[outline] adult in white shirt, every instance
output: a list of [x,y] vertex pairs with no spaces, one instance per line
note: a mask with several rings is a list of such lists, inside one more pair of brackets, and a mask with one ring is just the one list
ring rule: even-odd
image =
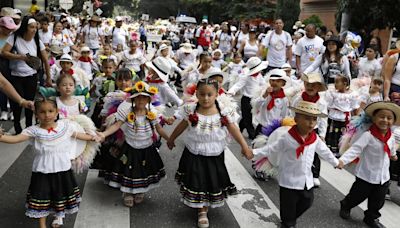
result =
[[[275,19],[274,30],[268,33],[264,39],[263,39],[261,44],[260,51],[268,47],[267,60],[269,63],[267,70],[277,68],[281,68],[283,64],[290,61],[292,57],[292,50],[291,48],[293,44],[292,43],[291,35],[287,32],[283,30],[284,24],[282,19]],[[261,53],[258,54],[261,56]]]
[[305,29],[306,31],[306,36],[302,37],[297,43],[295,52],[296,58],[296,65],[298,76],[306,70],[315,60],[319,54],[324,53],[325,47],[323,44],[324,40],[316,35],[316,28],[314,24],[308,24]]
[[67,34],[63,32],[63,27],[61,22],[55,22],[51,40],[49,46],[57,46],[63,49],[63,53],[66,54],[71,52],[71,48],[74,49],[76,49],[76,47],[75,47],[71,37]]
[[[47,85],[51,86],[50,69],[48,62],[47,53],[44,44],[39,40],[39,36],[37,32],[37,23],[35,19],[27,16],[23,18],[20,28],[12,35],[8,38],[2,50],[2,56],[10,60],[11,75],[9,79],[11,83],[17,91],[24,99],[33,100],[36,93],[38,77],[38,71],[27,64],[28,57],[27,54],[31,56],[39,58],[45,67],[46,81]],[[11,106],[14,116],[14,127],[17,134],[19,134],[22,130],[20,122],[21,114],[22,109],[19,104],[11,101]],[[27,127],[32,125],[33,112],[31,110],[25,109],[26,125]],[[12,50],[14,45],[15,52]]]
[[221,26],[221,31],[216,34],[215,41],[216,39],[219,43],[218,49],[220,49],[224,55],[224,56],[228,56],[232,53],[232,49],[234,40],[234,37],[230,29],[230,26],[228,22],[223,22]]
[[316,71],[320,71],[321,75],[323,75],[325,82],[329,84],[333,84],[337,75],[341,74],[347,76],[345,77],[351,78],[350,68],[350,64],[348,58],[340,53],[341,48],[343,47],[343,43],[339,39],[338,37],[333,36],[323,42],[323,44],[326,48],[324,53],[318,56],[315,61],[313,61],[311,65],[305,69],[303,73],[306,74]]
[[248,40],[249,38],[249,31],[250,27],[249,24],[245,23],[242,23],[241,25],[241,29],[240,31],[236,33],[235,37],[234,46],[235,50],[239,50],[240,47],[243,40]]
[[114,50],[117,49],[118,44],[119,44],[123,45],[124,50],[125,49],[128,47],[129,35],[128,31],[122,28],[123,22],[123,18],[119,16],[118,15],[115,19],[115,27],[111,28],[108,35],[107,36],[107,42],[109,43],[111,39],[112,41],[112,47]]
[[85,26],[82,32],[83,34],[83,39],[81,39],[81,43],[84,39],[85,44],[90,48],[94,55],[100,47],[100,42],[103,46],[104,44],[104,35],[103,30],[98,26],[101,22],[100,18],[97,16],[91,16],[93,17],[89,20],[89,24]]

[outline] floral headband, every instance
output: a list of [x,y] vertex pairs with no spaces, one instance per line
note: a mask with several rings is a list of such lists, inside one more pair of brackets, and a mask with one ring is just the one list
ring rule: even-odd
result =
[[158,93],[158,91],[157,87],[150,86],[146,83],[142,81],[138,81],[140,82],[135,83],[135,85],[124,90],[124,92],[131,94],[129,98],[133,98],[138,96],[141,95],[152,97]]

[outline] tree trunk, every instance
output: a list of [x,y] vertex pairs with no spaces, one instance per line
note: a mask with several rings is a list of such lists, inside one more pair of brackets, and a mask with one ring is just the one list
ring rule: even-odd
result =
[[341,21],[340,34],[343,34],[343,32],[348,31],[350,24],[351,19],[351,15],[347,12],[343,12],[341,16]]

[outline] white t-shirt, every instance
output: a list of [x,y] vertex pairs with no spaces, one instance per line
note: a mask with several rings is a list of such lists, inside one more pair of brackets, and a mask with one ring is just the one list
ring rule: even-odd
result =
[[131,51],[127,50],[125,50],[123,55],[122,60],[124,63],[124,67],[125,67],[136,72],[138,72],[142,69],[140,69],[140,65],[144,64],[146,61],[146,59],[140,51],[136,50],[136,53],[132,54],[128,53]]
[[[13,76],[17,76],[22,77],[30,76],[37,73],[38,72],[34,69],[28,66],[25,61],[19,60],[10,60],[10,65],[11,73]],[[20,37],[17,37],[15,44],[15,49],[17,53],[18,54],[25,55],[29,53],[32,56],[38,56],[37,49],[37,47],[34,39],[30,40],[32,41],[27,41]],[[7,38],[7,43],[12,46],[14,45],[14,34]],[[40,51],[46,50],[45,49],[45,47],[42,41],[39,40]]]
[[52,31],[48,30],[45,34],[43,31],[44,30],[39,30],[39,37],[41,41],[45,44],[50,44],[50,42],[52,38]]
[[127,48],[127,44],[126,46],[127,41],[127,37],[129,37],[129,33],[124,29],[122,28],[112,27],[114,28],[110,28],[108,36],[112,36],[112,46],[115,50],[116,49],[118,44],[122,44],[124,49]]
[[368,60],[368,58],[366,57],[361,57],[358,64],[359,71],[358,78],[363,77],[376,77],[380,75],[382,67],[378,60],[376,59]]
[[91,27],[88,25],[86,25],[83,29],[83,31],[81,32],[85,33],[85,43],[88,47],[92,49],[96,49],[100,48],[100,42],[99,39],[101,38],[99,37],[104,35],[102,28],[98,27]]
[[232,41],[234,38],[232,34],[230,35],[227,33],[222,32],[218,35],[219,41],[219,47],[218,47],[222,52],[223,54],[227,54],[227,53],[232,51]]
[[293,45],[292,40],[290,34],[285,31],[282,31],[281,34],[278,34],[274,31],[268,33],[265,37],[262,42],[262,45],[267,48],[268,48],[267,60],[268,60],[270,66],[277,67],[281,67],[286,61],[286,52],[287,48],[292,46]]
[[301,38],[300,38],[296,46],[295,53],[293,53],[297,56],[300,56],[301,66],[300,72],[302,72],[309,66],[314,62],[318,55],[324,53],[325,49],[325,47],[323,44],[323,39],[318,36],[315,36],[315,37],[311,39],[306,36],[305,36]]
[[247,33],[248,34],[243,34],[243,33],[241,30],[238,34],[237,32],[236,38],[237,36],[237,41],[236,48],[239,49],[243,40],[247,40],[245,41],[249,40],[249,34]]

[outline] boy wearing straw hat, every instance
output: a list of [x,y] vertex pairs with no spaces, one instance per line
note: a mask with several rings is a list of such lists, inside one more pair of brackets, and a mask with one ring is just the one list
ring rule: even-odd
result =
[[378,212],[383,206],[385,202],[385,196],[389,187],[390,175],[389,170],[390,160],[397,161],[395,136],[392,133],[391,127],[394,125],[400,125],[400,108],[396,103],[380,101],[372,103],[365,108],[366,115],[372,119],[372,124],[367,131],[365,131],[339,159],[341,169],[345,165],[351,163],[355,158],[360,157],[354,172],[356,179],[347,195],[340,203],[340,216],[344,219],[350,219],[350,210],[361,203],[368,198],[368,208],[364,213],[364,217],[363,222],[370,227],[384,227],[377,219],[382,215]]
[[[320,98],[319,92],[326,91],[327,89],[322,76],[319,72],[312,72],[314,73],[303,74],[301,79],[304,83],[304,91],[293,99],[292,104],[294,106],[296,106],[298,102],[302,101],[306,101],[314,103],[318,106],[322,113],[327,114],[328,112],[327,108],[327,104],[323,98]],[[320,174],[320,160],[317,153],[316,155],[315,153],[312,169],[314,184],[315,188],[320,186],[319,176]],[[321,117],[317,119],[317,124],[315,128],[316,132],[322,140],[325,140],[325,137],[327,129],[327,125],[328,125],[326,117]]]
[[332,153],[326,145],[317,135],[314,130],[317,123],[318,117],[327,117],[320,110],[316,103],[304,101],[299,101],[295,107],[290,107],[295,113],[295,117],[296,124],[276,141],[258,149],[254,149],[253,152],[256,155],[268,156],[273,153],[280,153],[279,170],[278,180],[280,188],[280,214],[282,227],[295,227],[297,218],[301,216],[305,211],[311,207],[314,198],[313,189],[314,185],[311,171],[312,161],[316,152],[325,160],[335,167],[339,166],[339,161],[334,157]]

